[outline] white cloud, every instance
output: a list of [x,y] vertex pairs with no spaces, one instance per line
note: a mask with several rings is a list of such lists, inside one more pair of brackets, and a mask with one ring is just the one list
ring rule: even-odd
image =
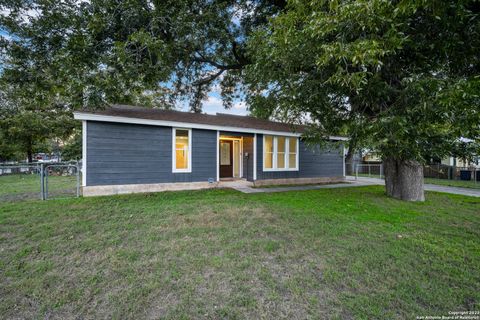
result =
[[205,112],[210,113],[209,111],[214,111],[213,113],[217,112],[217,110],[222,110],[223,108],[222,100],[219,98],[211,95],[210,94],[208,98],[203,104],[203,108]]
[[233,109],[241,110],[245,110],[246,112],[246,102],[244,101],[238,101],[233,104]]
[[[20,20],[25,23],[29,23],[32,19],[37,18],[41,13],[39,10],[35,9],[28,9],[26,10],[20,10],[19,15]],[[0,15],[3,16],[8,16],[12,14],[12,10],[11,10],[7,8],[0,8]]]

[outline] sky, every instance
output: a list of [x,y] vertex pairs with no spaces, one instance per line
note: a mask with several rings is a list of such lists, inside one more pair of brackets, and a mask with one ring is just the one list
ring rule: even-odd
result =
[[[239,115],[247,115],[247,112],[245,103],[241,101],[234,102],[233,107],[229,109],[225,109],[222,104],[222,101],[219,94],[215,91],[211,91],[207,100],[203,104],[203,112],[208,114],[223,113]],[[189,107],[185,104],[179,106],[182,111],[188,111]]]

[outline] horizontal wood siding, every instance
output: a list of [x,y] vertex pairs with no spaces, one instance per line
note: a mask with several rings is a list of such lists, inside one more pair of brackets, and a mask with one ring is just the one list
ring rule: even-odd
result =
[[330,150],[326,149],[322,149],[318,147],[312,148],[308,146],[300,139],[299,148],[299,171],[263,171],[263,135],[259,134],[257,136],[257,180],[274,179],[301,178],[328,177],[336,177],[343,176],[343,150],[342,146],[338,146]]
[[[243,140],[243,174],[245,178],[249,181],[253,181],[253,158],[254,160],[253,153],[253,138],[251,137],[244,137]],[[245,153],[246,153],[250,154],[248,158],[245,157]]]
[[216,131],[192,129],[192,173],[172,173],[172,127],[167,127],[127,124],[87,121],[87,186],[102,185],[159,183],[174,182],[188,182],[205,181],[216,176]]

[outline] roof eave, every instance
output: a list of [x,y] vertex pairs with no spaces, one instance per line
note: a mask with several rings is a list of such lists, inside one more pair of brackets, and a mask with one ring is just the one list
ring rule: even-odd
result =
[[[208,130],[229,131],[245,133],[269,134],[276,135],[296,136],[298,137],[302,135],[301,133],[297,132],[270,130],[250,128],[207,124],[166,120],[149,119],[128,117],[117,116],[80,112],[74,112],[74,119],[85,121],[96,121],[105,122],[122,123],[137,124],[183,128],[203,129]],[[338,136],[330,136],[328,139],[338,141],[345,141],[349,138]]]

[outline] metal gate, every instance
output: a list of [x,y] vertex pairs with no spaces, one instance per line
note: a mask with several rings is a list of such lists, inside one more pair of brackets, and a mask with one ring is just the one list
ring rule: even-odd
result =
[[41,186],[41,196],[42,200],[56,198],[78,197],[80,196],[80,168],[78,165],[70,164],[49,164],[43,165],[42,163],[42,169],[40,173]]

